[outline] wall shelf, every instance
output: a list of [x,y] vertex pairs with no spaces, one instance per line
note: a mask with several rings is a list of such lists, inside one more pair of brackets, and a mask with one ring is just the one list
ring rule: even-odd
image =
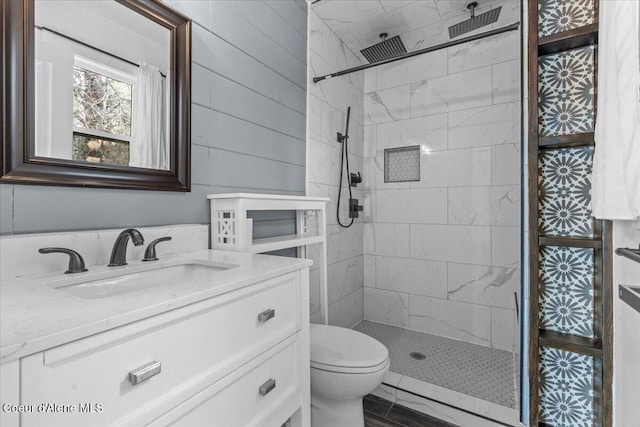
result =
[[[321,197],[292,196],[246,193],[213,194],[206,197],[210,200],[211,212],[211,245],[212,249],[254,253],[263,253],[297,247],[298,257],[306,257],[307,245],[318,244],[322,247],[318,252],[318,259],[320,274],[320,296],[319,309],[323,323],[328,323],[327,265],[326,228],[326,204],[330,199]],[[247,217],[249,211],[296,211],[296,234],[257,239],[253,239],[253,220]]]
[[556,348],[561,350],[583,354],[598,358],[602,358],[602,343],[596,340],[584,337],[574,336],[547,330],[540,330],[539,342],[541,346]]
[[561,148],[576,147],[594,145],[594,135],[593,131],[588,133],[554,136],[539,137],[539,143],[538,145],[540,149],[548,149]]
[[539,246],[565,246],[570,247],[589,248],[593,248],[597,249],[602,247],[602,243],[600,239],[596,239],[573,237],[553,237],[539,236]]
[[255,253],[261,253],[268,252],[295,247],[299,247],[324,242],[326,236],[322,235],[315,235],[297,234],[295,235],[288,235],[269,238],[255,239],[248,247],[248,252]]
[[540,56],[559,52],[585,46],[596,44],[598,40],[598,23],[596,23],[563,32],[540,38],[538,44],[538,53]]

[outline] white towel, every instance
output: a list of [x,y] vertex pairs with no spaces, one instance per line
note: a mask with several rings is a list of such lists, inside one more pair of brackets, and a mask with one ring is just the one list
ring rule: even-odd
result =
[[607,219],[634,219],[640,217],[640,36],[639,32],[640,14],[640,2],[636,0],[600,0],[599,23],[597,117],[595,132],[596,145],[593,169],[592,196],[593,213],[596,218]]

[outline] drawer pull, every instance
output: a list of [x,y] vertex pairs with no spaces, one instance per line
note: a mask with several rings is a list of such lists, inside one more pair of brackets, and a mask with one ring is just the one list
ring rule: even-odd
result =
[[275,310],[273,309],[269,309],[262,312],[258,315],[258,320],[262,323],[266,322],[271,319],[275,317]]
[[161,371],[161,362],[154,361],[146,364],[134,370],[129,372],[128,377],[130,383],[134,386],[160,373]]
[[276,380],[274,379],[270,379],[267,381],[259,387],[259,392],[261,396],[265,396],[270,392],[276,387]]

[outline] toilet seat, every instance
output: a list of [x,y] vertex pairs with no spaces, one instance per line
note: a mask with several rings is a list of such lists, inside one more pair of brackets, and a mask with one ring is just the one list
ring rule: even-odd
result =
[[387,348],[377,340],[360,332],[345,328],[333,326],[311,324],[310,328],[311,344],[311,368],[340,373],[362,374],[375,372],[385,369],[389,363]]

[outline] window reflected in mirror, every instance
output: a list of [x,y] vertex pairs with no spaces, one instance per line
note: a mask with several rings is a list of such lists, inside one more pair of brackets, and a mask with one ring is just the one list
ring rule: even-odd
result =
[[55,2],[35,1],[35,68],[36,91],[35,154],[40,157],[84,162],[165,170],[170,169],[169,122],[167,118],[169,91],[167,76],[170,62],[170,31],[117,2],[64,0]]
[[[134,88],[134,76],[130,76],[124,81],[100,73],[89,69],[85,64],[83,69],[77,64],[73,69],[73,160],[113,164],[128,166],[130,157],[129,148],[131,137],[132,111],[132,99]],[[80,62],[77,57],[76,63]]]

